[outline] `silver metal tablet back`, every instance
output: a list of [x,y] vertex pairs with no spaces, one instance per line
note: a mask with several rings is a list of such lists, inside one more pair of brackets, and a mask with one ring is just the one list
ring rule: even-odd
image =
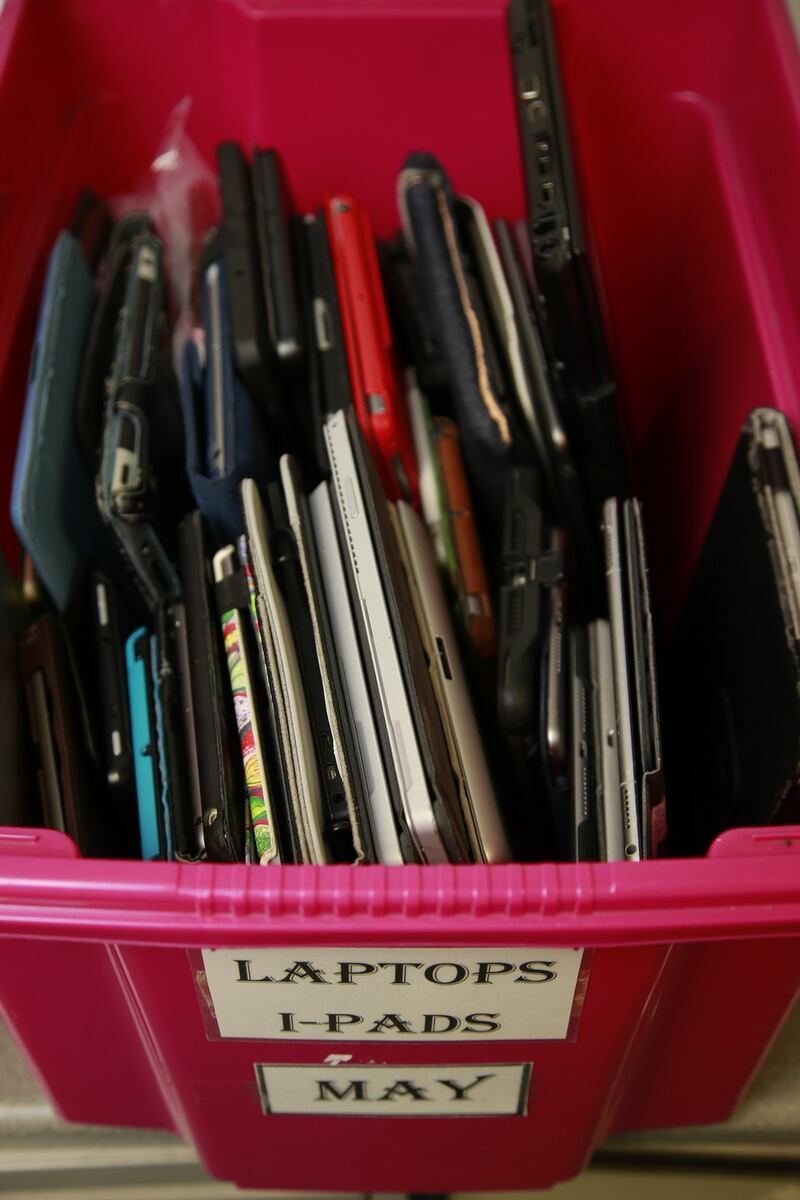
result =
[[502,821],[453,627],[430,540],[422,519],[403,501],[397,503],[398,522],[406,552],[412,595],[434,680],[434,689],[439,705],[455,773],[459,781],[466,826],[476,860],[492,863],[511,861],[511,853]]
[[348,564],[372,673],[376,686],[381,718],[385,723],[392,764],[398,781],[405,820],[420,857],[428,863],[448,863],[449,858],[437,824],[392,626],[359,477],[344,412],[326,418],[324,434],[331,470],[335,510],[344,530]]
[[605,501],[603,508],[603,526],[607,588],[610,620],[619,768],[619,788],[622,805],[624,840],[624,856],[626,860],[639,861],[642,852],[639,816],[638,782],[636,777],[634,717],[631,690],[631,664],[626,626],[625,589],[621,543],[620,505],[615,497]]
[[339,660],[342,684],[354,729],[366,792],[367,812],[379,861],[384,864],[402,864],[404,860],[393,812],[393,807],[371,705],[339,549],[328,483],[322,482],[310,495],[309,504],[317,545],[320,568],[335,645],[333,649]]
[[619,777],[615,696],[610,624],[605,620],[596,620],[589,625],[589,653],[594,717],[597,805],[601,855],[605,861],[619,861],[625,858],[625,843]]

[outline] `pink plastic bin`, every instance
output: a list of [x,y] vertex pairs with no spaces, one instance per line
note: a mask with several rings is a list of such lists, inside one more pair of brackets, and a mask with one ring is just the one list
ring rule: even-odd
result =
[[[39,831],[0,832],[0,1004],[59,1111],[71,1120],[175,1130],[194,1144],[211,1173],[250,1186],[406,1191],[525,1188],[548,1185],[579,1172],[600,1140],[615,1131],[721,1120],[731,1113],[797,992],[800,975],[800,829],[733,831],[717,841],[707,860],[576,866],[275,869],[82,862],[63,836]],[[7,0],[0,24],[0,355],[0,473],[8,486],[45,256],[83,183],[110,197],[133,188],[150,162],[175,103],[193,97],[188,131],[209,160],[221,138],[276,145],[285,157],[297,206],[310,209],[332,188],[346,189],[370,206],[382,233],[394,227],[394,176],[410,148],[441,154],[458,188],[482,198],[491,214],[522,215],[523,193],[501,0],[153,0]],[[756,403],[778,405],[798,424],[800,273],[800,61],[781,0],[559,0],[557,17],[569,111],[649,529],[657,606],[668,629],[681,599],[744,415]],[[513,948],[585,950],[567,1037],[347,1040],[347,1035],[222,1039],[213,1032],[197,953],[209,947],[284,948],[287,962],[341,946],[343,959],[368,963],[376,946],[412,962],[428,947],[444,949],[445,981],[482,946],[492,960],[520,962]],[[522,1064],[519,1114],[428,1117],[404,1088],[394,1117],[378,1105],[368,1122],[310,1103],[311,1115],[275,1111],[294,1104],[292,1087],[270,1083],[268,1113],[259,1097],[254,1064],[299,1064],[328,1072],[331,1052],[350,1057],[335,1080],[347,1112],[365,1112],[389,1080],[460,1079]],[[306,1001],[316,985],[306,977],[264,998],[264,1019],[287,1007],[287,988]],[[480,987],[472,975],[466,985],[479,1010],[498,1008],[502,978]],[[544,991],[519,985],[518,1019],[527,1020]],[[389,1070],[361,1101],[352,1080],[373,1081],[379,1063]],[[438,1012],[453,1011],[458,988],[444,984]],[[414,984],[399,988],[398,1012],[422,995]],[[351,1013],[367,985],[343,987]],[[3,503],[3,545],[16,554]]]

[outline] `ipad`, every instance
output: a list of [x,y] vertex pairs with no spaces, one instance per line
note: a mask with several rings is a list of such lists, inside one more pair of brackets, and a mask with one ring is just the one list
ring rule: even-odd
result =
[[641,805],[643,850],[646,857],[655,855],[666,834],[666,806],[655,656],[654,629],[650,596],[641,505],[636,498],[624,502],[623,512],[628,588],[628,598],[637,721],[639,762],[641,777]]
[[311,493],[309,504],[318,552],[320,573],[330,618],[333,651],[338,665],[345,706],[355,735],[355,753],[364,783],[364,808],[368,817],[377,859],[384,864],[400,865],[405,861],[403,843],[409,836],[397,827],[393,800],[372,708],[339,548],[329,485],[324,481]]
[[211,478],[223,476],[228,470],[226,439],[225,403],[228,382],[225,377],[226,355],[225,334],[223,328],[222,275],[220,263],[214,260],[206,269],[204,284],[204,318],[206,361],[205,381],[206,401],[206,469]]
[[516,406],[509,405],[505,379],[499,376],[492,330],[488,322],[470,258],[457,232],[449,184],[440,163],[429,155],[412,154],[398,177],[398,202],[409,247],[412,251],[435,335],[450,375],[449,399],[458,420],[466,464],[480,517],[490,536],[500,538],[504,482],[510,463],[530,454],[528,429],[518,419]]
[[48,612],[23,632],[19,641],[19,664],[21,681],[26,693],[33,757],[44,819],[48,826],[68,834],[83,855],[104,857],[129,851],[118,834],[116,813],[110,809],[83,739],[74,677],[64,628],[56,617]]
[[343,781],[336,755],[315,641],[312,619],[295,537],[290,525],[283,491],[280,484],[270,484],[266,493],[270,525],[270,546],[274,573],[283,595],[298,663],[300,683],[305,697],[322,801],[325,839],[335,861],[352,861],[354,853],[351,828]]
[[433,542],[437,560],[441,568],[445,570],[455,585],[458,573],[455,546],[444,494],[444,487],[434,439],[433,425],[427,401],[417,384],[416,372],[412,366],[405,370],[403,378],[412,434],[418,469],[418,479],[422,512]]
[[86,344],[77,394],[75,419],[76,435],[88,470],[94,480],[101,447],[105,385],[114,355],[116,330],[124,300],[132,244],[136,237],[152,229],[148,214],[133,212],[120,217],[114,224],[108,249],[103,277]]
[[451,574],[451,581],[459,604],[459,615],[468,637],[480,659],[491,663],[497,650],[497,630],[482,551],[461,449],[459,430],[455,422],[449,418],[439,416],[433,419],[433,446],[447,523],[445,527],[451,532],[455,564]]
[[238,555],[244,575],[249,603],[250,626],[253,631],[261,680],[266,701],[262,710],[269,728],[268,744],[271,751],[271,758],[274,802],[272,810],[277,826],[282,863],[302,863],[309,860],[308,844],[297,794],[297,783],[295,765],[285,698],[281,690],[279,669],[274,640],[268,625],[262,625],[258,590],[255,579],[247,536],[241,535],[237,543]]
[[623,821],[624,855],[626,860],[637,861],[642,858],[642,840],[639,813],[640,794],[637,776],[634,677],[626,603],[620,503],[616,498],[609,498],[603,506],[603,526],[612,653],[612,671],[614,682],[619,782]]
[[[544,648],[545,662],[545,739],[548,774],[555,782],[565,779],[567,772],[568,719],[567,715],[569,682],[566,617],[566,588],[562,585],[551,587],[548,592],[549,604],[547,635]],[[562,531],[555,531],[551,538],[551,553],[564,556],[564,541]]]
[[226,141],[217,146],[217,163],[222,211],[221,231],[225,250],[225,269],[228,275],[233,352],[237,371],[252,393],[260,399],[276,433],[284,429],[284,423],[280,416],[280,402],[272,379],[267,336],[266,315],[263,296],[250,168],[240,147],[236,142]]
[[391,499],[404,498],[419,505],[417,470],[407,415],[395,373],[391,332],[370,219],[367,210],[347,196],[337,196],[328,201],[325,211],[338,289],[344,339],[347,350],[354,405],[361,431],[371,450],[386,493]]
[[153,422],[157,365],[164,296],[163,246],[157,237],[145,232],[135,239],[109,379],[102,454],[96,485],[98,508],[114,534],[119,549],[130,570],[130,576],[151,614],[163,603],[177,598],[180,592],[179,578],[156,526],[154,509],[159,505],[159,496],[168,490],[170,483],[162,475],[156,488],[152,462],[157,449]]
[[54,735],[49,713],[48,698],[44,674],[40,669],[31,674],[26,684],[26,692],[32,742],[38,762],[37,776],[45,826],[62,833],[67,833],[61,796],[57,754]]
[[145,627],[140,627],[129,636],[125,647],[128,685],[142,858],[146,860],[173,858],[171,830],[168,814],[164,808],[164,794],[157,731],[151,638]]
[[784,414],[762,407],[751,412],[749,422],[753,448],[751,454],[763,497],[767,521],[776,549],[776,556],[784,595],[791,617],[791,626],[794,639],[800,642],[800,528],[797,503],[800,495],[797,460],[790,426]]
[[671,799],[671,853],[705,853],[713,839],[728,828],[796,823],[800,814],[800,552],[800,472],[791,423],[785,413],[761,406],[749,412],[743,422],[701,550],[666,663],[671,688],[682,700],[673,706],[670,757],[672,777],[679,785]]
[[[255,846],[256,861],[263,866],[281,862],[276,823],[272,813],[271,792],[267,761],[262,742],[253,666],[249,649],[249,607],[246,589],[239,598],[235,594],[235,579],[243,581],[235,547],[231,544],[215,553],[213,561],[215,587],[242,758],[249,816],[249,830]],[[244,601],[241,606],[235,603],[236,598]],[[225,581],[234,585],[225,589]]]
[[193,833],[195,856],[204,859],[206,850],[203,826],[203,798],[198,749],[195,733],[197,718],[191,680],[191,656],[188,638],[188,627],[185,604],[181,601],[170,608],[180,691],[183,736],[186,754],[188,799],[191,811],[191,829]]
[[270,528],[265,508],[254,480],[243,480],[241,491],[247,538],[257,591],[257,606],[265,642],[273,649],[276,681],[282,699],[279,717],[284,737],[292,804],[297,822],[301,829],[305,861],[319,864],[328,862],[331,858],[324,836],[324,814],[308,710],[288,613],[273,569],[270,546]]
[[280,159],[275,149],[255,149],[252,171],[256,226],[261,257],[262,277],[270,342],[279,361],[291,365],[300,361],[303,352],[301,323],[297,299],[291,253],[286,197]]
[[31,357],[23,420],[18,442],[11,498],[11,515],[19,539],[32,558],[37,573],[58,610],[64,612],[84,561],[104,550],[107,536],[93,500],[91,479],[81,455],[73,419],[77,391],[94,298],[91,276],[76,240],[67,232],[60,234],[50,257]]
[[470,852],[439,712],[427,670],[424,650],[416,619],[408,581],[401,559],[396,526],[391,519],[393,509],[381,489],[376,469],[360,434],[354,413],[347,417],[352,446],[378,562],[411,712],[414,721],[437,826],[451,861],[469,861]]
[[593,714],[591,703],[591,681],[589,659],[588,633],[585,626],[575,626],[569,632],[570,655],[570,696],[571,718],[570,759],[570,782],[572,802],[572,857],[575,862],[597,861],[599,855],[598,846],[594,773],[597,760],[594,755]]
[[470,247],[472,259],[476,267],[481,287],[491,312],[498,338],[504,348],[519,406],[532,435],[536,449],[541,455],[543,438],[522,356],[513,302],[490,226],[482,206],[472,198],[460,195],[455,202],[460,227],[465,240]]
[[306,299],[311,303],[316,344],[319,360],[324,409],[327,414],[352,405],[353,395],[331,249],[323,209],[317,215],[304,218],[310,268],[312,296]]
[[378,241],[378,254],[391,322],[401,361],[405,367],[413,367],[420,387],[426,396],[440,396],[445,400],[448,383],[447,368],[432,332],[416,269],[406,248],[403,232],[399,232],[389,241]]
[[605,861],[621,861],[626,857],[621,797],[620,793],[613,661],[610,625],[606,619],[600,619],[589,624],[589,655],[592,698],[596,804],[600,856]]
[[293,543],[291,555],[302,594],[297,605],[290,608],[317,750],[322,776],[322,792],[326,807],[327,839],[336,861],[362,862],[368,854],[359,814],[363,804],[363,791],[353,752],[353,741],[343,704],[337,663],[330,653],[332,644],[327,609],[321,589],[313,534],[296,461],[287,455],[281,458],[280,471],[285,513]]
[[130,719],[124,653],[125,634],[122,599],[111,579],[99,570],[91,574],[91,620],[101,713],[102,760],[109,789],[122,813],[122,819],[127,827],[127,814],[135,805],[135,785],[130,733]]
[[527,199],[528,221],[537,282],[556,362],[560,362],[567,384],[584,480],[598,506],[609,495],[628,495],[627,471],[599,303],[585,237],[560,74],[551,0],[511,0],[507,11]]
[[428,534],[421,519],[409,505],[401,501],[396,509],[411,592],[449,747],[455,774],[459,781],[465,822],[473,854],[477,862],[497,863],[510,861],[511,854],[460,657],[458,645]]
[[[571,691],[571,662],[566,621],[566,589],[563,583],[548,587],[543,596],[544,632],[541,641],[540,743],[542,747],[542,764],[559,855],[566,859],[572,856],[574,844],[571,822],[570,785],[572,761],[570,757]],[[553,530],[550,535],[548,553],[551,561],[564,561],[565,538],[560,530]]]
[[536,428],[531,430],[538,459],[555,518],[568,532],[572,556],[580,570],[580,588],[589,594],[591,608],[601,567],[600,543],[594,522],[590,520],[581,480],[577,471],[568,432],[563,420],[558,380],[548,364],[533,311],[532,297],[526,285],[522,266],[514,245],[513,235],[507,222],[497,221],[496,226],[500,255],[507,279],[519,341],[518,345],[523,374],[527,377]]
[[533,741],[540,755],[548,748],[547,729],[540,731],[543,704],[543,690],[548,680],[544,666],[550,612],[547,592],[563,584],[563,562],[559,551],[553,553],[541,501],[541,485],[538,473],[531,467],[516,467],[509,474],[506,487],[501,564],[497,708],[501,729],[509,736],[521,735]]
[[437,822],[413,715],[407,691],[395,630],[384,591],[383,575],[379,561],[346,415],[338,412],[325,421],[325,435],[331,470],[334,504],[345,552],[353,604],[365,659],[368,664],[373,688],[373,702],[384,730],[391,766],[399,786],[403,816],[421,860],[430,863],[449,862],[448,850]]
[[[179,528],[180,570],[185,621],[185,647],[180,652],[179,663],[183,683],[184,669],[188,670],[184,699],[184,721],[191,722],[186,731],[187,744],[194,749],[199,779],[194,783],[202,814],[202,836],[207,857],[213,861],[241,861],[243,855],[240,811],[244,790],[238,746],[235,740],[235,719],[230,695],[222,640],[213,592],[213,575],[210,544],[205,524],[199,512],[195,511],[185,517]],[[188,669],[182,660],[183,654],[188,655]]]
[[162,606],[156,614],[155,634],[151,639],[151,662],[155,693],[156,728],[160,770],[162,778],[162,801],[165,817],[170,826],[172,844],[175,860],[196,862],[201,855],[198,842],[188,769],[182,694],[180,681],[178,640],[186,624],[184,605],[180,602]]

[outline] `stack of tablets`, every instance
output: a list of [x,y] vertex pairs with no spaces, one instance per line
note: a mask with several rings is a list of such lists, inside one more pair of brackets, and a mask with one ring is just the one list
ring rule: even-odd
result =
[[209,232],[196,263],[195,327],[181,354],[178,380],[171,364],[164,246],[145,213],[111,219],[100,201],[85,196],[74,224],[55,244],[42,302],[14,484],[13,516],[46,609],[23,636],[22,654],[44,820],[72,835],[83,852],[167,859],[289,863],[503,862],[513,859],[636,859],[657,853],[666,829],[651,612],[641,507],[630,493],[612,381],[575,192],[548,8],[544,0],[512,0],[510,32],[531,217],[529,226],[489,220],[477,200],[457,195],[437,159],[414,153],[398,173],[399,235],[377,247],[367,213],[353,197],[336,192],[313,214],[290,214],[281,162],[275,151],[218,147],[221,224]]

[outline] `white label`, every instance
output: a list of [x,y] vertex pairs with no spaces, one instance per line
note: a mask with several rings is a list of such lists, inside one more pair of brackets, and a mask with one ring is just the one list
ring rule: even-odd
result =
[[256,1072],[264,1114],[296,1114],[364,1116],[525,1116],[532,1063],[495,1065],[485,1064],[429,1066],[396,1065],[392,1066],[361,1065],[349,1066],[255,1064]]
[[203,950],[206,977],[221,1037],[291,1041],[489,1041],[562,1039],[567,1036],[583,950],[573,949],[507,948],[326,948],[282,948],[247,950]]

